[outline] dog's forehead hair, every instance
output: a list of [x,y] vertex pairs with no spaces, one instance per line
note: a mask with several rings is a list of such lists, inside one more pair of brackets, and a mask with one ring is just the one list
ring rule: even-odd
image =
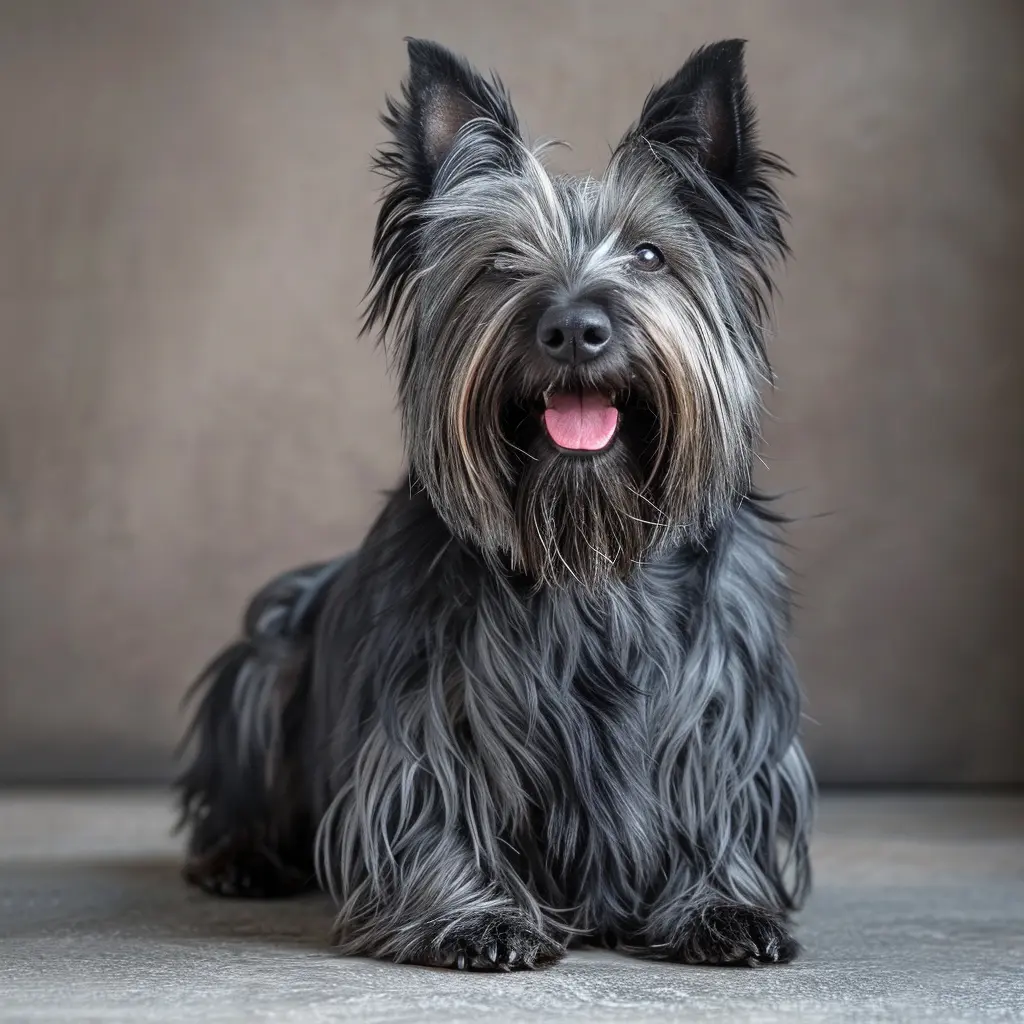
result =
[[480,170],[476,173],[450,174],[428,204],[427,219],[437,230],[433,241],[451,253],[454,232],[462,260],[493,259],[501,266],[527,273],[557,269],[578,272],[612,271],[628,260],[634,247],[645,242],[668,248],[681,244],[691,234],[692,224],[674,198],[669,182],[653,162],[615,156],[602,178],[552,173],[541,160],[541,152],[524,150],[518,167]]

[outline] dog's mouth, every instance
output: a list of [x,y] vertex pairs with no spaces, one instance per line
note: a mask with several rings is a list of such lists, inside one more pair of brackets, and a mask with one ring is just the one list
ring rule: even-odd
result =
[[570,391],[551,390],[544,395],[544,407],[542,419],[548,437],[560,449],[572,452],[599,452],[608,448],[614,441],[619,425],[620,413],[614,402],[615,394],[595,390],[582,389]]

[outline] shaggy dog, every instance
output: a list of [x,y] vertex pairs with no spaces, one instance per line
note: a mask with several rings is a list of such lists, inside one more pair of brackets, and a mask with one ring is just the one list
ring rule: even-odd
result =
[[810,885],[807,846],[814,786],[797,737],[801,697],[785,644],[790,596],[772,542],[774,520],[750,485],[764,383],[771,377],[764,346],[773,267],[786,251],[775,179],[785,166],[758,145],[738,40],[703,47],[648,98],[599,179],[554,175],[524,138],[505,89],[438,45],[411,40],[409,78],[383,119],[393,138],[376,160],[387,181],[373,244],[374,269],[365,326],[380,329],[396,374],[409,470],[357,552],[273,579],[250,603],[242,639],[225,650],[201,677],[190,764],[180,780],[191,882],[223,895],[280,896],[319,882],[339,906],[334,938],[342,953],[486,970],[534,967],[557,960],[572,943],[603,943],[643,956],[690,963],[786,962],[798,951],[787,921]]

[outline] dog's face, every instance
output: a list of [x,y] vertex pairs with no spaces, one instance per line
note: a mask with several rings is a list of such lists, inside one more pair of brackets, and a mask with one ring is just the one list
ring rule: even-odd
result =
[[618,145],[602,180],[552,175],[523,139],[508,97],[497,79],[484,80],[462,61],[435,44],[412,41],[411,69],[401,102],[390,102],[385,120],[395,139],[377,159],[389,179],[374,240],[375,272],[367,324],[380,326],[397,370],[406,443],[413,476],[455,532],[543,583],[597,585],[610,575],[626,575],[672,537],[699,538],[747,492],[759,415],[759,388],[769,373],[762,340],[772,261],[784,252],[779,201],[770,181],[781,163],[758,150],[742,72],[742,43],[729,41],[697,52],[671,80],[648,95],[639,120]]

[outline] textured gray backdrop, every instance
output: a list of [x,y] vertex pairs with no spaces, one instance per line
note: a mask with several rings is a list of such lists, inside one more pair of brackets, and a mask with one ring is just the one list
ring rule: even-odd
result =
[[401,466],[392,396],[380,353],[355,339],[357,304],[365,284],[376,184],[367,169],[383,95],[404,73],[404,34],[432,36],[503,73],[532,132],[574,142],[564,167],[597,170],[656,78],[670,75],[695,44],[729,35],[749,38],[749,69],[768,145],[789,158],[799,176],[785,185],[796,257],[784,279],[774,353],[780,377],[767,430],[765,487],[786,492],[801,605],[794,643],[809,694],[807,741],[824,779],[852,781],[1024,781],[1024,716],[1021,539],[1024,349],[1021,334],[1024,3],[1006,2],[558,0],[305,3],[5,0],[0,8],[0,661],[0,775],[22,778],[162,776],[181,723],[177,705],[189,676],[234,627],[243,599],[269,572],[355,544]]

